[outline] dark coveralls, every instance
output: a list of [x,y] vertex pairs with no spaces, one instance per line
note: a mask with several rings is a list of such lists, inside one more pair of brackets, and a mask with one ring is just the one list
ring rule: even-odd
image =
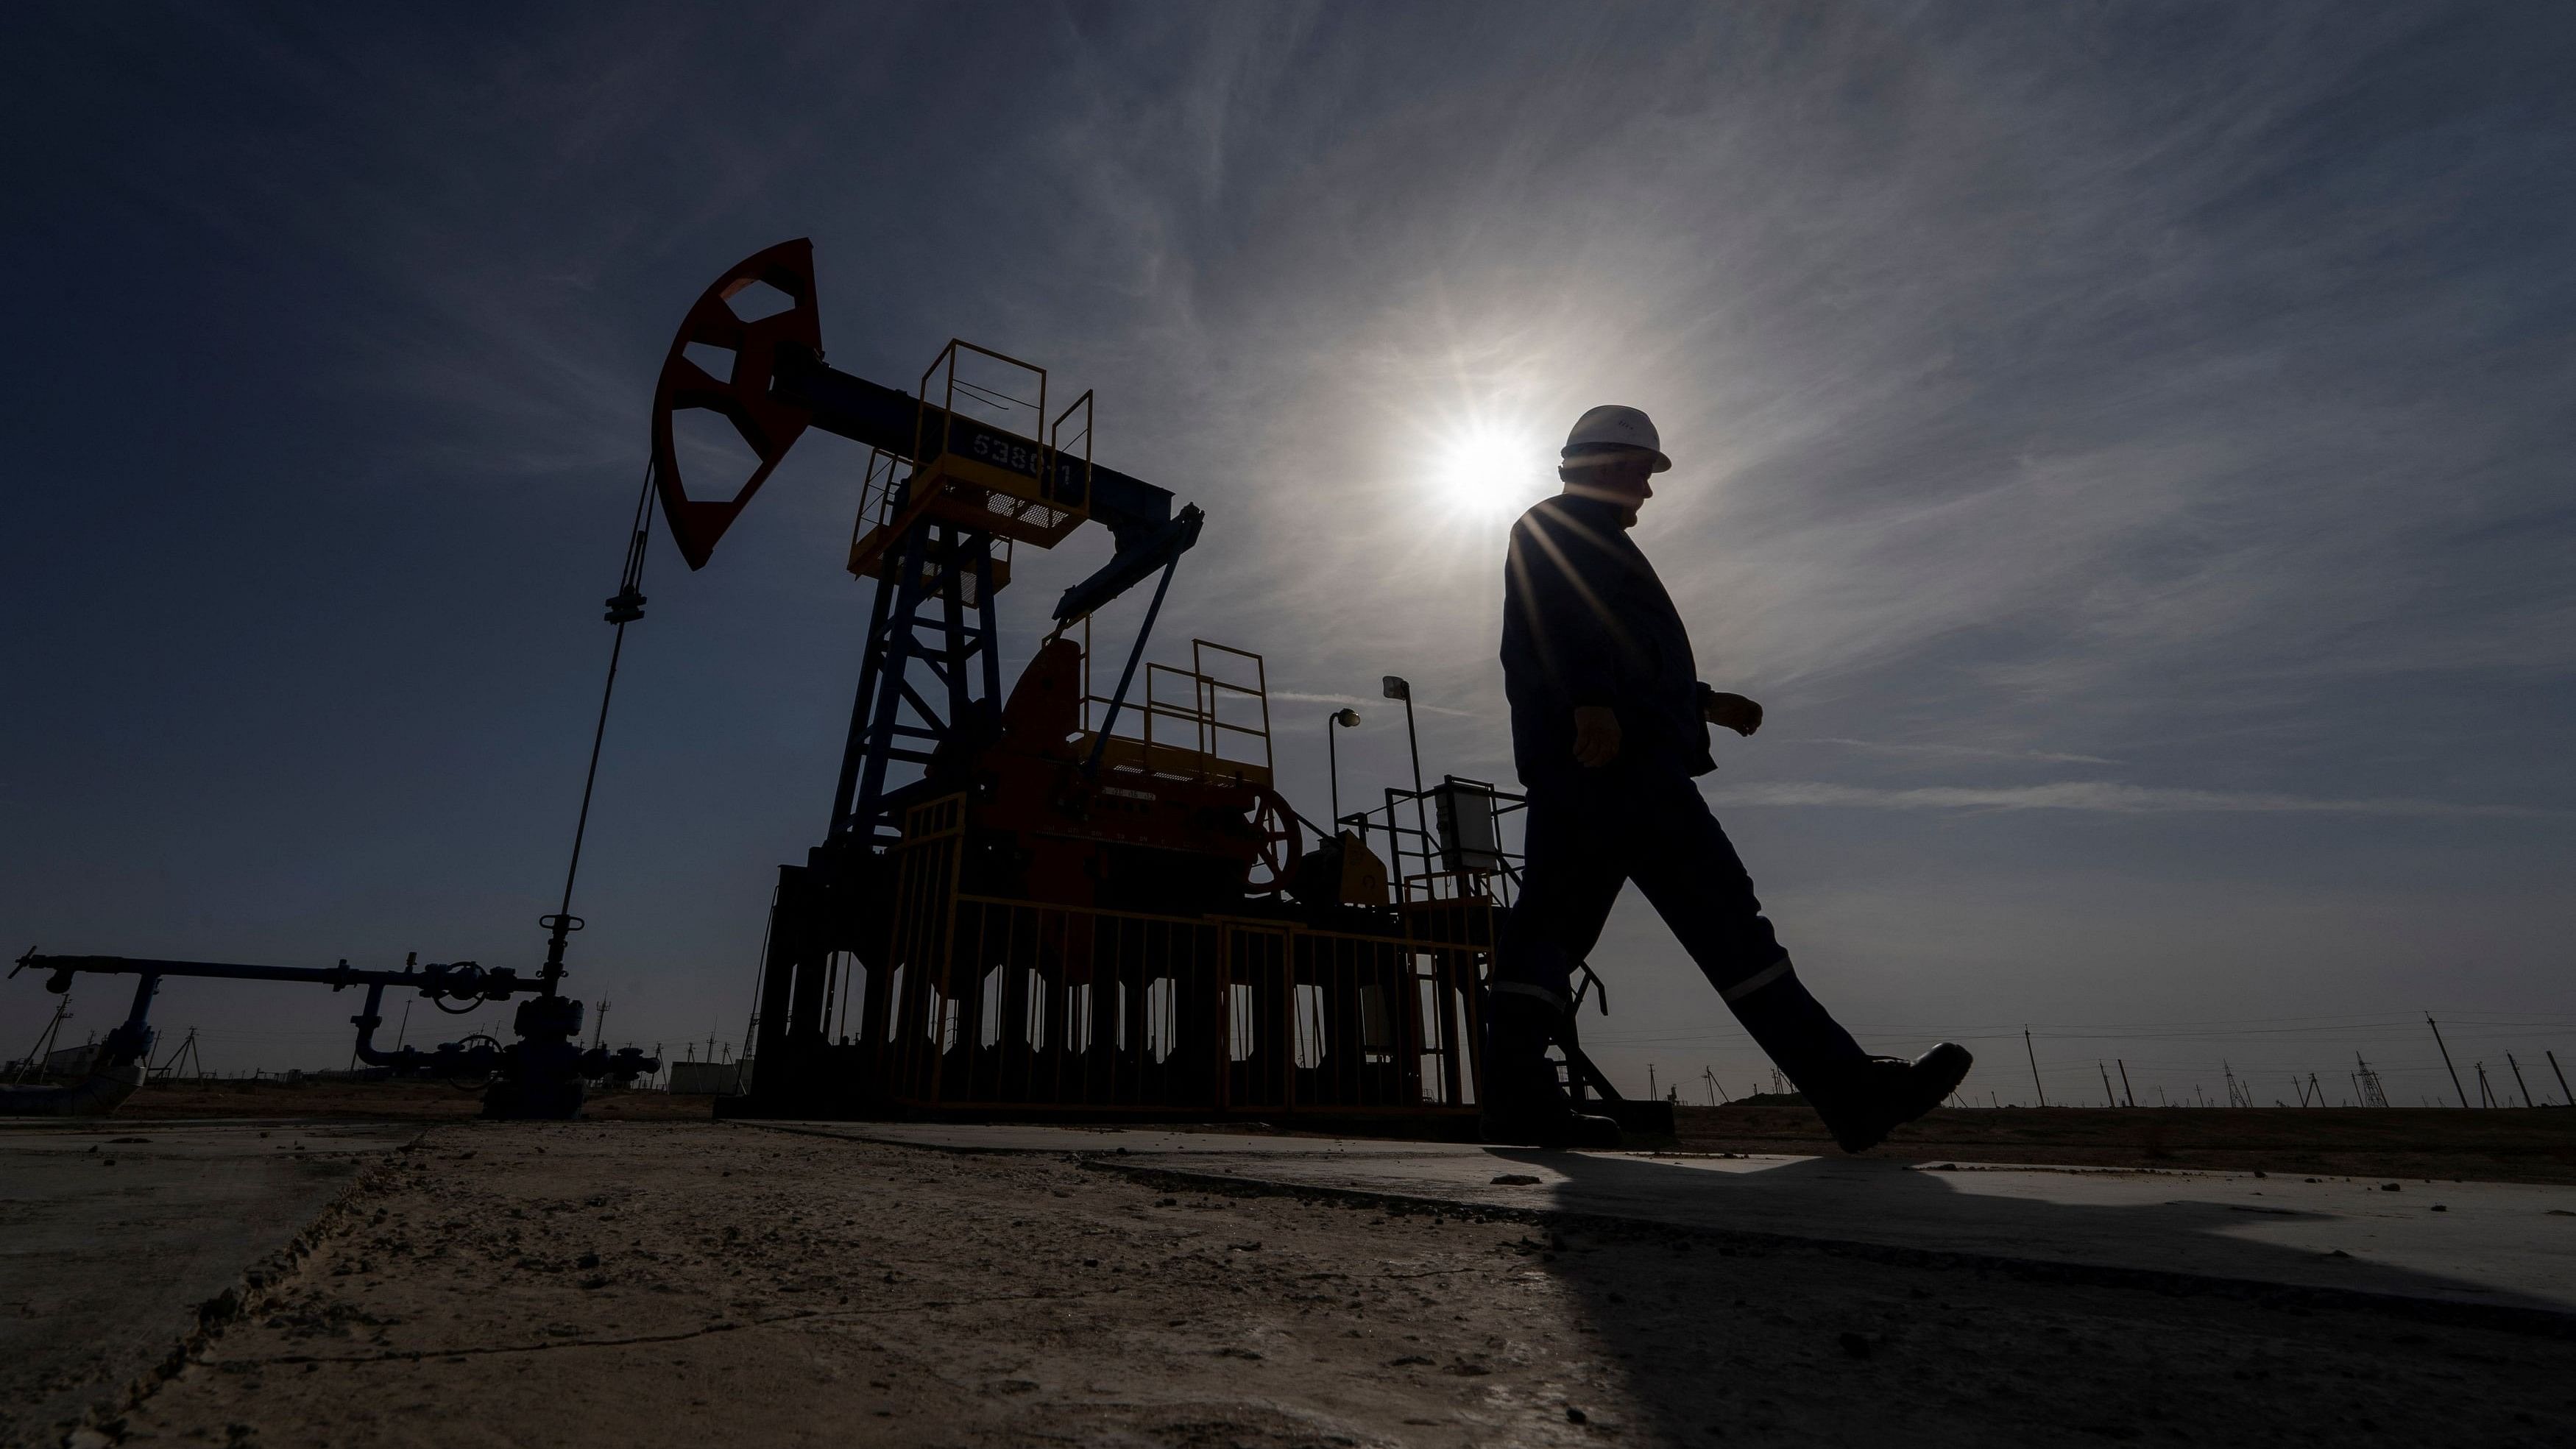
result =
[[[1703,712],[1710,688],[1698,681],[1686,629],[1660,580],[1621,524],[1624,510],[1616,503],[1559,495],[1529,509],[1511,531],[1501,649],[1517,769],[1528,794],[1524,878],[1498,947],[1493,989],[1569,1010],[1572,972],[1594,949],[1623,882],[1633,880],[1758,1043],[1811,1097],[1836,1093],[1858,1077],[1866,1055],[1799,984],[1737,854],[1692,781],[1715,768]],[[1574,759],[1575,708],[1609,707],[1622,727],[1622,746],[1610,765],[1587,769]]]

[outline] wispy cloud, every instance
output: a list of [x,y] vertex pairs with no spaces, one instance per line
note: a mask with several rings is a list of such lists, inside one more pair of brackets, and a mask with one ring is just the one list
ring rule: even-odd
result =
[[2528,807],[2395,798],[2327,799],[2266,792],[2243,792],[2140,786],[2101,781],[2071,782],[2022,786],[1882,788],[1795,780],[1735,787],[1710,792],[1713,802],[1731,806],[1983,810],[2056,810],[2127,814],[2207,813],[2340,814],[2421,817],[2515,818],[2554,817],[2564,813]]
[[[1269,699],[1306,703],[1317,703],[1362,706],[1393,703],[1382,699],[1368,699],[1352,695],[1280,690],[1268,691]],[[1463,718],[1479,718],[1477,712],[1423,703],[1417,700],[1413,705],[1417,712]]]
[[2037,762],[2112,765],[2123,762],[2091,755],[2031,750],[2015,750],[1937,743],[1905,743],[1874,741],[1840,737],[1809,737],[1785,742],[1832,745],[1872,753],[1906,756],[1945,757],[2017,760]]

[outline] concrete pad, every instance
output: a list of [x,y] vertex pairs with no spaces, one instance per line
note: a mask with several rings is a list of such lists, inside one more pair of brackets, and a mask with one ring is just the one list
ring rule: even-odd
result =
[[336,1124],[66,1122],[59,1119],[0,1119],[0,1443],[50,1441],[95,1403],[112,1401],[197,1326],[199,1306],[234,1285],[247,1267],[288,1244],[369,1158],[416,1138],[419,1127]]
[[798,1124],[801,1130],[952,1149],[1074,1153],[1114,1159],[1111,1165],[1297,1188],[1355,1191],[1471,1205],[1592,1215],[1690,1228],[2003,1261],[2338,1291],[2576,1316],[2576,1188],[2484,1183],[2325,1179],[2216,1172],[1965,1166],[1947,1170],[1869,1158],[1541,1152],[1509,1148],[1148,1130],[905,1124]]

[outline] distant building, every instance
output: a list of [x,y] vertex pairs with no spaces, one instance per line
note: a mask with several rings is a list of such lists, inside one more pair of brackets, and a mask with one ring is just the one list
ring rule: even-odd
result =
[[743,1062],[728,1062],[681,1061],[668,1063],[669,1091],[678,1094],[735,1095],[744,1087]]

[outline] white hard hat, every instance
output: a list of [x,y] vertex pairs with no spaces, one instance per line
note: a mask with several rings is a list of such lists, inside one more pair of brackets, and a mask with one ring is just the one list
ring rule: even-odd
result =
[[1653,472],[1669,471],[1671,459],[1661,451],[1658,433],[1650,418],[1640,409],[1618,405],[1600,405],[1587,410],[1577,421],[1569,435],[1561,456],[1572,462],[1578,455],[1621,449],[1641,450],[1653,456]]

